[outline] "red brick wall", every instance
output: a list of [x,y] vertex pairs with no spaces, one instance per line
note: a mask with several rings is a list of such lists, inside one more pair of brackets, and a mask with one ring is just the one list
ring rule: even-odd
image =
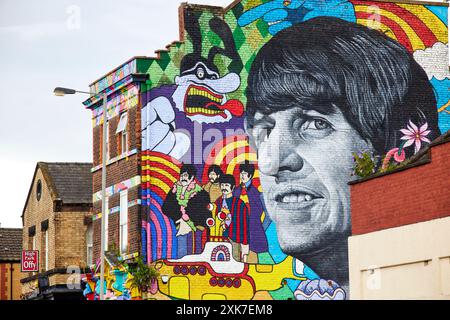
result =
[[[136,205],[128,208],[128,252],[131,253],[139,252],[140,248],[140,232],[141,224],[139,216],[140,216],[140,205]],[[119,212],[116,212],[109,215],[108,241],[108,245],[113,244],[117,248],[119,248]],[[99,259],[101,240],[100,236],[101,226],[101,219],[94,220],[94,236],[93,240],[94,260]],[[120,206],[120,195],[117,193],[109,197],[109,208]],[[139,198],[139,187],[135,187],[128,190],[128,202]],[[101,201],[97,201],[94,207],[95,213],[101,212]]]
[[[138,154],[135,154],[127,158],[124,158],[111,164],[107,165],[106,176],[106,186],[109,187],[116,184],[129,179],[138,175],[139,175],[139,162]],[[93,194],[101,190],[102,170],[100,169],[93,173]]]
[[[132,150],[140,146],[139,136],[140,130],[140,116],[138,106],[128,109],[128,150]],[[120,114],[108,120],[109,142],[109,159],[115,158],[118,154],[118,150],[117,145],[118,141],[117,136],[115,133],[120,119]],[[102,160],[101,157],[101,151],[102,125],[98,125],[93,128],[93,165],[96,166],[101,165]]]
[[431,147],[431,163],[412,168],[352,185],[351,186],[352,233],[356,235],[430,220],[450,216],[450,199],[449,195],[450,185],[450,142]]
[[[127,158],[121,159],[107,166],[107,173],[106,186],[109,187],[134,177],[140,175],[140,165],[139,152]],[[136,205],[128,208],[128,249],[129,253],[139,252],[140,248],[140,206]],[[140,149],[140,109],[139,105],[128,110],[128,150]],[[113,244],[119,249],[119,211],[109,215],[108,241],[108,245]],[[118,155],[117,138],[115,134],[120,116],[120,114],[109,120],[109,144],[110,160]],[[98,219],[93,222],[93,248],[94,262],[100,257],[101,234],[101,219]],[[93,129],[94,135],[93,139],[94,151],[93,149],[94,166],[101,164],[101,155],[100,151],[101,143],[101,126],[97,126]],[[93,192],[95,193],[101,190],[101,168],[93,173]],[[134,187],[128,190],[128,201],[138,200],[140,187]],[[117,193],[109,197],[109,208],[120,206],[120,195]],[[96,201],[93,205],[93,211],[96,215],[101,212],[101,201]]]

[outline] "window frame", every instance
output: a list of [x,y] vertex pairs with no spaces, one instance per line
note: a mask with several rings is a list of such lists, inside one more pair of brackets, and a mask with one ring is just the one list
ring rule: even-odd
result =
[[88,266],[92,265],[94,260],[93,255],[93,224],[91,223],[89,224],[88,225],[86,231],[86,263]]
[[[116,131],[117,139],[117,155],[120,156],[123,154],[127,153],[129,148],[128,139],[128,126],[129,120],[127,111],[126,111],[121,114],[120,115],[119,121],[117,125]],[[122,125],[120,129],[122,121],[126,122]]]
[[[109,243],[108,245],[109,237],[108,233],[109,229],[109,198],[110,197],[106,196],[105,203],[105,209],[106,207],[105,213],[105,217],[101,217],[105,219],[105,231],[104,246],[103,251],[107,253],[108,249]],[[100,229],[101,231],[101,228]]]
[[45,271],[48,271],[49,269],[48,265],[49,259],[49,248],[48,229],[44,231],[45,250],[44,263],[45,261]]
[[127,189],[120,191],[119,220],[119,246],[120,254],[125,254],[128,250],[128,191]]
[[109,147],[110,141],[109,125],[109,121],[107,120],[106,120],[106,160],[108,161],[110,158],[110,145]]

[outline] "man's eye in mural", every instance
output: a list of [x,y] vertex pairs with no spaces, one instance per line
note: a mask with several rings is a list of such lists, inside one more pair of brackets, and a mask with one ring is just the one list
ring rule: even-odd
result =
[[317,118],[313,117],[309,118],[309,117],[299,122],[298,127],[294,121],[294,127],[298,132],[301,138],[306,139],[322,138],[328,136],[334,130],[332,125],[328,121],[321,118]]
[[[244,105],[238,100],[228,100],[226,95],[235,91],[240,87],[241,83],[240,77],[238,74],[242,69],[243,65],[235,46],[233,37],[230,29],[226,23],[218,18],[211,19],[209,23],[210,29],[218,35],[222,40],[224,47],[212,47],[208,54],[208,58],[202,57],[202,37],[198,20],[199,19],[194,12],[187,12],[185,16],[185,28],[191,39],[193,44],[193,52],[183,57],[180,67],[180,75],[175,78],[177,88],[173,96],[177,108],[185,113],[190,120],[202,123],[211,123],[226,122],[230,121],[232,117],[242,117],[244,110]],[[230,58],[232,61],[229,67],[230,73],[221,76],[214,60],[217,55],[221,55]]]
[[238,20],[238,24],[242,27],[250,24],[261,18],[268,24],[268,30],[270,34],[274,35],[280,31],[294,25],[318,16],[331,16],[352,22],[356,22],[352,3],[346,0],[273,0],[248,10],[242,14]]
[[322,119],[313,119],[313,121],[307,123],[307,127],[305,128],[310,128],[316,130],[324,130],[332,127],[331,126],[327,121],[326,121]]

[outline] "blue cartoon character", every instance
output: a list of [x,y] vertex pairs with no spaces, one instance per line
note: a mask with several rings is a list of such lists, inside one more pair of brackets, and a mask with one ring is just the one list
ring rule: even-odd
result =
[[280,31],[301,22],[320,16],[330,16],[335,17],[352,22],[356,22],[353,4],[346,0],[273,0],[255,7],[243,13],[238,20],[239,26],[243,27],[261,18],[269,25],[268,30],[270,34],[274,35]]

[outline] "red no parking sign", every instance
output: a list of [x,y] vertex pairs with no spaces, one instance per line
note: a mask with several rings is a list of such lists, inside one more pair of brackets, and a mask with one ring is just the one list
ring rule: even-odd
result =
[[37,250],[24,250],[22,251],[21,270],[23,272],[35,272],[39,271],[39,251]]

